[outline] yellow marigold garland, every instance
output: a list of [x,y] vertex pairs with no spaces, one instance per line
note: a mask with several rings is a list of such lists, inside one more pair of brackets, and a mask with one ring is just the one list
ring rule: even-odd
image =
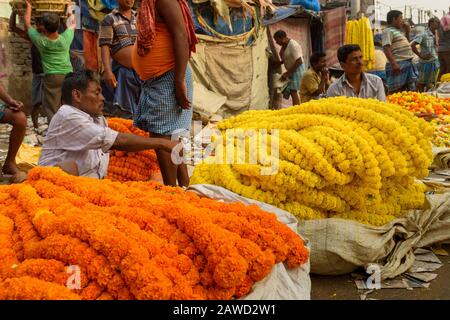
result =
[[442,75],[440,80],[442,81],[440,82],[450,82],[450,73],[447,73]]
[[[215,139],[225,160],[227,129],[256,130],[266,130],[264,137],[270,153],[271,129],[277,129],[279,134],[279,170],[273,175],[260,175],[261,169],[267,165],[266,160],[274,160],[271,155],[260,158],[256,164],[233,164],[215,163],[215,157],[208,158],[196,167],[190,184],[206,183],[219,185],[246,197],[269,203],[289,211],[301,219],[311,219],[337,217],[353,219],[367,224],[382,225],[404,214],[406,210],[421,207],[425,200],[424,187],[413,179],[427,176],[432,157],[430,139],[434,131],[429,124],[397,106],[370,99],[337,97],[318,100],[281,110],[249,111],[219,123],[223,141]],[[244,139],[246,154],[250,149],[250,139]]]
[[361,48],[363,55],[364,64],[366,69],[369,70],[373,68],[375,61],[375,50],[372,31],[368,18],[362,17],[361,19],[352,21],[347,21],[346,26],[346,44],[358,44]]

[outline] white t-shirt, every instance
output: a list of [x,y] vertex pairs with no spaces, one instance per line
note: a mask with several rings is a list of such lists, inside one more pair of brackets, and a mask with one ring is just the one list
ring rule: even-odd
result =
[[296,41],[292,39],[291,38],[283,54],[283,59],[286,69],[290,69],[300,57],[303,59],[303,54],[301,45]]

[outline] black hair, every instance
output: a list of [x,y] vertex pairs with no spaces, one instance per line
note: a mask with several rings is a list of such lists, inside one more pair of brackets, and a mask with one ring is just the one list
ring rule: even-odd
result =
[[35,24],[38,25],[43,25],[42,17],[40,16],[38,17],[36,17],[35,20]]
[[344,63],[345,63],[349,54],[356,51],[361,51],[361,49],[359,45],[355,44],[349,44],[340,47],[337,52],[337,55],[339,62]]
[[401,15],[403,15],[403,13],[401,11],[397,10],[392,10],[387,13],[387,19],[386,19],[388,24],[390,25],[396,19]]
[[65,77],[62,87],[61,94],[63,104],[67,104],[72,105],[72,94],[73,90],[78,90],[84,93],[91,81],[99,82],[99,77],[95,72],[88,70],[83,70],[81,71],[68,73]]
[[430,27],[433,22],[441,23],[440,22],[440,21],[437,17],[433,17],[429,19],[428,22],[428,27]]
[[326,57],[326,54],[322,52],[316,52],[312,54],[310,58],[310,65],[316,65],[319,61],[321,58]]
[[275,32],[274,37],[274,38],[279,39],[283,39],[287,37],[287,36],[286,32],[282,30],[279,30]]
[[60,23],[60,18],[56,13],[50,12],[46,12],[42,15],[41,20],[42,24],[46,31],[50,33],[53,33],[58,31]]

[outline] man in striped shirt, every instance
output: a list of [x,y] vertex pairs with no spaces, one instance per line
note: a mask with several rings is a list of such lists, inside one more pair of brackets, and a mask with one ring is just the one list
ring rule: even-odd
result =
[[[422,92],[426,89],[431,88],[435,84],[439,69],[439,61],[437,51],[436,32],[440,24],[439,18],[433,17],[428,22],[428,27],[425,32],[418,35],[412,42],[411,47],[414,53],[420,58],[418,67],[419,73],[419,79],[417,85],[418,92]],[[420,53],[417,47],[418,43],[420,46]]]
[[136,18],[138,14],[132,8],[134,4],[134,0],[118,0],[118,8],[115,9],[105,17],[100,26],[99,45],[101,48],[103,65],[105,71],[103,76],[106,83],[112,88],[114,88],[114,105],[124,112],[119,113],[124,117],[129,118],[135,109],[140,97],[142,82],[136,72],[132,69],[131,62],[131,51],[136,40],[137,36]]
[[38,165],[45,166],[58,166],[70,174],[90,177],[101,179],[106,176],[109,162],[109,150],[113,149],[131,152],[136,152],[149,149],[163,150],[170,153],[178,142],[165,139],[141,137],[133,134],[120,133],[109,128],[106,119],[102,116],[104,102],[104,98],[101,92],[100,84],[95,74],[88,70],[80,72],[67,74],[62,87],[62,99],[64,103],[52,119],[42,149]]
[[396,10],[388,11],[387,17],[388,27],[383,32],[382,43],[385,54],[389,62],[386,65],[386,69],[387,83],[389,94],[400,91],[406,90],[415,91],[415,83],[418,77],[418,73],[416,68],[412,62],[413,57],[413,53],[408,39],[409,35],[409,25],[404,22],[402,12]]

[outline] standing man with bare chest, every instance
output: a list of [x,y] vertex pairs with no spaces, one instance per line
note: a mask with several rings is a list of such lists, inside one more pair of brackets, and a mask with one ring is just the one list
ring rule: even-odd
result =
[[142,82],[136,72],[132,69],[131,60],[131,55],[132,49],[137,37],[137,30],[136,23],[137,13],[132,8],[134,4],[134,0],[118,0],[119,7],[106,16],[102,22],[100,28],[99,44],[101,48],[104,70],[104,78],[107,84],[115,89],[113,103],[121,109],[121,110],[130,117],[139,100],[141,90]]
[[[192,73],[189,67],[188,62],[197,42],[193,21],[186,0],[141,0],[137,24],[138,30],[138,37],[132,53],[132,64],[143,83],[140,100],[137,106],[137,112],[133,114],[134,125],[150,133],[152,137],[160,137],[168,140],[178,135],[189,134],[192,122],[192,106],[193,84]],[[165,185],[189,186],[189,178],[186,164],[178,164],[173,161],[171,154],[163,150],[156,150],[158,160]]]
[[284,64],[286,71],[281,78],[282,81],[289,80],[289,83],[283,93],[284,98],[287,99],[291,96],[293,105],[300,105],[300,99],[299,92],[302,78],[305,71],[303,60],[303,55],[302,48],[298,42],[288,37],[285,31],[279,29],[274,35],[275,42],[281,47],[280,54],[281,59],[280,64]]

